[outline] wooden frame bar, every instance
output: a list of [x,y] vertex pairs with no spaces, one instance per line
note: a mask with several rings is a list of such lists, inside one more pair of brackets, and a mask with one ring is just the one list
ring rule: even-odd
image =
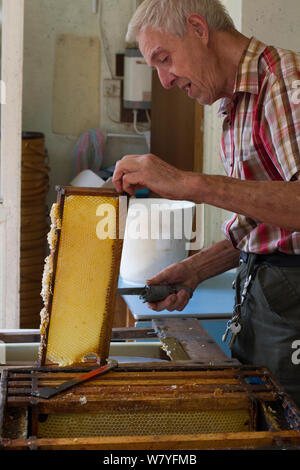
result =
[[231,364],[238,365],[240,361],[228,358],[221,348],[217,344],[208,333],[202,325],[199,319],[191,318],[161,318],[152,321],[153,327],[164,346],[164,348],[173,360],[201,360],[204,364],[225,365]]
[[[41,337],[40,358],[40,366],[45,365],[46,361],[47,347],[49,331],[50,326],[53,296],[55,282],[58,254],[61,230],[57,230],[57,242],[55,250],[53,256],[53,273],[52,282],[50,290],[50,294],[48,304],[45,305],[45,308],[49,316],[49,320],[44,334],[44,338]],[[57,202],[59,206],[60,218],[63,219],[64,198],[65,192],[63,188],[57,187],[58,195]]]
[[[137,339],[150,339],[157,338],[157,334],[155,332],[152,328],[113,328],[112,331],[111,341],[123,341]],[[16,343],[40,343],[40,334],[39,330],[33,330],[27,333],[21,330],[17,332],[0,332],[0,341],[1,341],[7,344]]]
[[299,431],[282,431],[280,432],[230,433],[226,434],[222,433],[190,435],[176,435],[138,436],[119,436],[118,439],[111,437],[103,437],[99,438],[95,437],[86,438],[66,439],[60,438],[56,439],[54,444],[52,439],[20,440],[11,441],[7,440],[2,441],[2,450],[30,450],[34,444],[34,450],[134,450],[240,450],[280,450],[280,442],[283,442],[283,448],[297,450],[299,449]]

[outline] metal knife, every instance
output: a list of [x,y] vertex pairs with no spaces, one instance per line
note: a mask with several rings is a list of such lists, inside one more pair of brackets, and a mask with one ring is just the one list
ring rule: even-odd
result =
[[138,295],[144,303],[153,303],[162,301],[166,299],[169,295],[176,294],[181,290],[187,291],[191,298],[193,295],[193,290],[187,286],[175,285],[154,285],[148,286],[148,285],[143,287],[123,288],[119,288],[116,292],[120,295]]

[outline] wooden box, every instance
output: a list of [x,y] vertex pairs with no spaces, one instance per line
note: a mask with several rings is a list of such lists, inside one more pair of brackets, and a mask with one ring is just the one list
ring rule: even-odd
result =
[[33,397],[31,393],[39,387],[56,385],[72,378],[87,370],[86,366],[80,369],[43,368],[5,369],[2,374],[0,415],[1,437],[1,447],[5,450],[37,449],[42,450],[114,450],[227,449],[279,449],[300,448],[300,413],[294,404],[279,388],[266,368],[202,366],[194,362],[175,362],[121,365],[116,369],[48,400]]

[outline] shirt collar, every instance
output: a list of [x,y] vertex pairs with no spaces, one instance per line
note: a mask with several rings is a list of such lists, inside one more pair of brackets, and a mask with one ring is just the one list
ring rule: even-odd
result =
[[[257,95],[259,91],[259,63],[260,57],[266,47],[266,45],[256,39],[257,38],[252,37],[242,56],[241,60],[238,67],[233,96],[240,92],[255,94]],[[219,116],[227,114],[228,110],[233,104],[232,99],[226,98],[221,101],[219,112]]]

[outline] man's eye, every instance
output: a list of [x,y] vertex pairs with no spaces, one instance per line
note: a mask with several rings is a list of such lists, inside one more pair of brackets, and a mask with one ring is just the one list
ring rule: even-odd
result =
[[167,56],[161,60],[161,63],[164,63],[168,61],[168,56]]

